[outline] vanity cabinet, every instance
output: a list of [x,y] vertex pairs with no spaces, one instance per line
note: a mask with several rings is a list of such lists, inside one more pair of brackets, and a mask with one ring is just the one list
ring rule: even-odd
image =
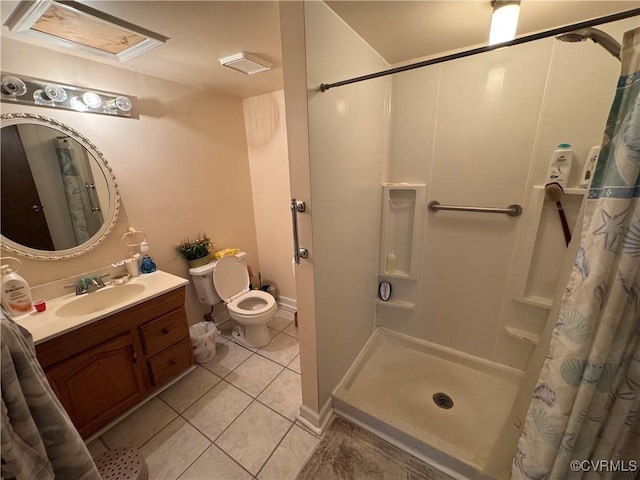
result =
[[194,364],[184,305],[185,289],[182,287],[60,336],[36,345],[37,356],[53,389],[81,435],[85,438],[110,422]]

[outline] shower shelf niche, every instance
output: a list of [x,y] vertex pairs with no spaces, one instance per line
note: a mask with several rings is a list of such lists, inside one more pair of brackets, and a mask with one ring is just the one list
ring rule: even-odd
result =
[[394,308],[411,311],[415,310],[415,303],[405,301],[401,300],[392,300],[384,301],[377,299],[376,301],[377,305],[387,307]]
[[536,346],[540,340],[540,335],[535,333],[512,327],[506,326],[504,333],[508,336],[518,339]]
[[[545,189],[543,185],[535,185],[531,194],[528,207],[524,209],[523,228],[516,247],[516,261],[512,272],[511,283],[514,287],[513,300],[522,303],[548,309],[552,306],[554,294],[557,286],[557,279],[560,268],[565,260],[567,248],[564,240],[557,210],[555,204],[545,200]],[[565,188],[562,202],[572,234],[576,234],[575,227],[580,207],[587,190],[583,188]]]
[[[383,196],[380,257],[379,262],[379,271],[381,276],[416,280],[418,266],[418,254],[420,250],[420,238],[424,221],[426,189],[426,184],[388,183],[383,185]],[[396,269],[392,272],[386,271],[387,256],[393,251],[396,257]]]

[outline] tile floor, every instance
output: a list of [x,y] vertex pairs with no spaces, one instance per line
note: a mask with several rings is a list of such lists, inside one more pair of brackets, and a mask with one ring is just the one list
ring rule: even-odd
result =
[[320,440],[295,420],[301,401],[299,350],[296,327],[291,313],[280,309],[269,325],[273,340],[261,349],[250,349],[234,342],[228,330],[218,335],[216,356],[209,363],[197,364],[196,369],[89,444],[90,450],[95,457],[107,449],[126,445],[138,448],[147,461],[150,480],[233,480],[238,479],[281,480],[294,479]]

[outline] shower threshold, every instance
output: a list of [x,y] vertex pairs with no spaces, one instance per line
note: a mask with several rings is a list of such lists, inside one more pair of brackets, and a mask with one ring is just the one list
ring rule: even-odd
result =
[[333,394],[333,407],[336,412],[455,478],[494,478],[486,471],[506,473],[510,465],[494,465],[490,458],[509,458],[502,455],[494,456],[494,449],[511,447],[500,445],[500,434],[509,417],[519,388],[522,372],[378,327]]

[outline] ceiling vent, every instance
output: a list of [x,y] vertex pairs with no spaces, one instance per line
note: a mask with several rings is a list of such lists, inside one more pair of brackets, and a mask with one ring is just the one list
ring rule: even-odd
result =
[[222,65],[246,74],[254,74],[270,70],[272,64],[254,55],[243,52],[218,59]]

